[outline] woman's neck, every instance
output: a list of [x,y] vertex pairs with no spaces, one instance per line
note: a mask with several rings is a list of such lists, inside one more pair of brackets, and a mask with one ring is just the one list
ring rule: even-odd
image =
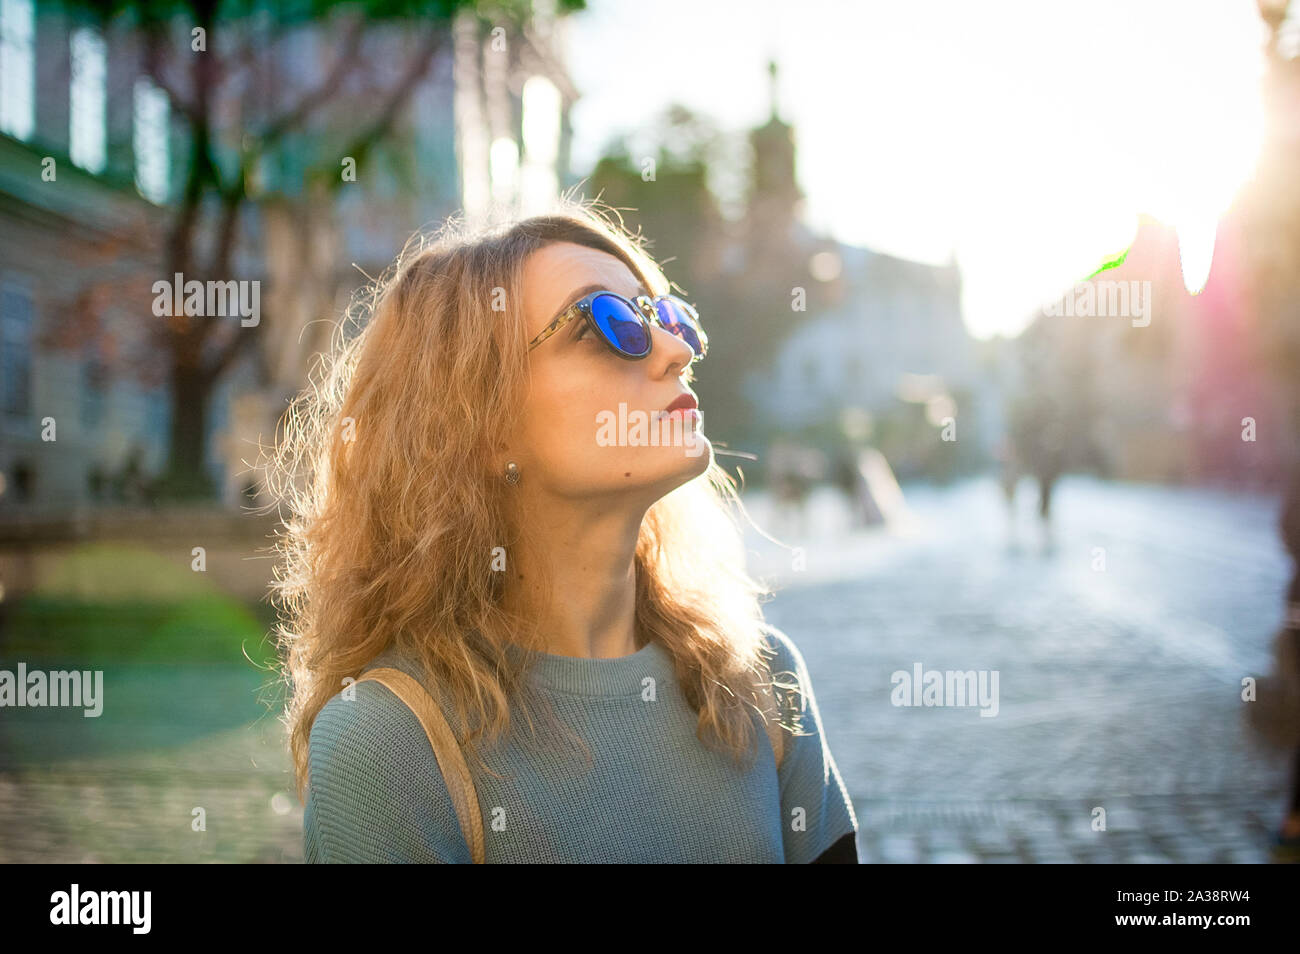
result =
[[[636,624],[636,591],[635,550],[643,514],[633,519],[625,514],[580,512],[561,513],[553,508],[545,525],[534,527],[533,540],[510,551],[514,561],[508,564],[504,603],[513,612],[536,616],[545,644],[541,649],[554,655],[597,658],[628,656],[643,646]],[[542,592],[544,567],[549,578],[551,593]]]

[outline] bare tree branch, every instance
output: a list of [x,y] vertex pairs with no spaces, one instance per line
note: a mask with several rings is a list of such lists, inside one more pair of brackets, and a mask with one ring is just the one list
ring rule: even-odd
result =
[[[223,192],[219,224],[217,228],[217,236],[211,259],[204,273],[205,278],[225,281],[230,274],[233,249],[238,233],[238,224],[246,196],[244,187],[245,175],[242,163],[236,184],[228,190]],[[216,326],[214,321],[201,321],[187,329],[187,336],[192,337],[196,346],[201,347]]]
[[228,274],[235,240],[238,234],[238,223],[246,195],[245,186],[245,171],[241,164],[237,182],[231,189],[223,193],[221,219],[210,272],[214,275],[223,277]]
[[[240,26],[248,26],[243,31],[247,41],[240,44],[229,55],[217,57],[218,73],[226,80],[238,74],[239,69],[252,67],[259,58],[275,55],[274,47],[289,33],[289,21],[276,19],[271,30],[267,30],[263,36],[257,35],[257,18],[239,21]],[[226,33],[228,37],[234,24],[228,23]]]
[[343,40],[341,51],[329,73],[320,84],[303,95],[299,101],[269,122],[266,128],[258,138],[265,144],[273,143],[288,131],[302,124],[308,116],[335,95],[349,74],[355,69],[362,40],[365,33],[363,19],[357,17],[352,24]]
[[[209,380],[216,381],[235,361],[260,340],[265,322],[260,315],[257,324],[245,327],[241,323],[233,325],[232,330],[215,358],[202,366]],[[207,323],[216,325],[215,319],[209,319]]]
[[[431,67],[448,34],[445,30],[433,27],[428,32],[416,52],[409,60],[399,80],[392,88],[387,98],[376,114],[375,120],[348,143],[340,154],[358,157],[364,155],[376,141],[386,133],[416,87]],[[319,166],[317,170],[323,170],[327,166]],[[333,168],[330,162],[329,167],[332,175]]]
[[164,44],[164,38],[161,32],[163,26],[155,21],[150,23],[146,32],[146,41],[141,52],[142,68],[154,84],[164,91],[172,106],[178,111],[191,123],[197,121],[197,113],[194,103],[187,97],[183,95],[167,77],[162,55]]

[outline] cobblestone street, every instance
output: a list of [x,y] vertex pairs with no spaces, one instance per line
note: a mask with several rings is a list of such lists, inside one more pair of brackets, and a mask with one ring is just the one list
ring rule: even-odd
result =
[[[753,534],[752,567],[780,588],[767,616],[797,641],[809,666],[829,741],[859,816],[863,861],[1257,862],[1267,860],[1268,838],[1281,816],[1287,782],[1285,754],[1257,750],[1242,721],[1241,678],[1267,672],[1269,640],[1280,619],[1288,564],[1276,536],[1276,501],[1209,492],[1107,484],[1080,478],[1063,482],[1056,495],[1051,549],[1035,525],[1033,487],[1022,484],[1015,545],[996,483],[981,480],[946,490],[909,489],[912,520],[905,531],[843,533],[839,501],[829,492],[811,501],[805,527],[775,518],[761,498],[748,508],[771,535],[803,549],[804,570],[792,571],[792,556]],[[973,708],[892,706],[891,673],[925,669],[999,672],[999,711],[988,719]],[[1093,831],[1093,811],[1105,810],[1105,831]]]
[[[830,490],[816,494],[802,528],[774,514],[763,495],[746,495],[747,507],[768,533],[802,549],[803,570],[792,570],[792,556],[750,531],[751,568],[780,588],[766,615],[793,638],[808,662],[828,738],[859,817],[863,862],[1261,862],[1285,797],[1287,757],[1256,748],[1242,723],[1241,678],[1266,673],[1288,567],[1275,533],[1276,501],[1210,492],[1121,485],[1071,478],[1058,487],[1053,549],[1045,551],[1033,519],[1030,487],[1022,487],[1019,544],[1012,546],[996,483],[982,479],[946,489],[906,488],[913,519],[897,531],[847,531],[841,503]],[[179,716],[164,706],[98,726],[8,721],[0,741],[0,862],[302,861],[301,817],[276,716],[256,704],[259,675],[232,669],[229,674],[181,672],[137,676],[160,697],[208,720],[184,738],[167,736]],[[924,670],[997,670],[998,714],[982,718],[976,708],[893,706],[891,673]],[[205,809],[206,832],[190,828],[195,807]],[[1105,831],[1092,830],[1095,810],[1105,810]],[[248,698],[247,713],[229,711],[234,698]],[[186,693],[162,692],[163,684],[190,686]]]

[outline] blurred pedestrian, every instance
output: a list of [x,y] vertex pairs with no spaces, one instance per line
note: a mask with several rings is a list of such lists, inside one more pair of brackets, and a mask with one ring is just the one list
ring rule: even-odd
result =
[[147,478],[144,472],[143,462],[144,452],[140,444],[134,444],[129,452],[125,463],[116,481],[121,500],[128,504],[138,506],[144,504],[148,498]]
[[1022,468],[1014,445],[1008,433],[998,443],[995,450],[995,458],[999,466],[998,481],[1006,507],[1007,535],[1008,545],[1013,549],[1018,548],[1018,526],[1016,518],[1016,493],[1022,472]]
[[837,454],[833,471],[835,484],[848,503],[851,513],[851,526],[856,529],[865,526],[869,523],[870,516],[864,496],[865,482],[859,466],[858,453],[842,447]]
[[808,502],[814,486],[824,470],[819,451],[791,442],[778,439],[769,450],[769,470],[775,510],[774,517],[782,532],[797,536],[805,536],[809,530]]
[[1293,573],[1287,593],[1286,617],[1273,642],[1273,672],[1259,680],[1257,698],[1247,711],[1253,728],[1271,744],[1288,749],[1290,756],[1290,786],[1285,816],[1273,838],[1270,860],[1280,863],[1300,863],[1300,471],[1296,472],[1290,484],[1282,510],[1280,521],[1281,538],[1293,561]]

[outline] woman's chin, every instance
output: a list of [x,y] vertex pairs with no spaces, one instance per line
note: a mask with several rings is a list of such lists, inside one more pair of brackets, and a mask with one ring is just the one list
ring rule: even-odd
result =
[[655,454],[654,470],[664,474],[666,480],[681,484],[693,479],[707,471],[712,461],[712,445],[702,433],[694,433],[690,440],[679,446],[673,445],[648,449]]

